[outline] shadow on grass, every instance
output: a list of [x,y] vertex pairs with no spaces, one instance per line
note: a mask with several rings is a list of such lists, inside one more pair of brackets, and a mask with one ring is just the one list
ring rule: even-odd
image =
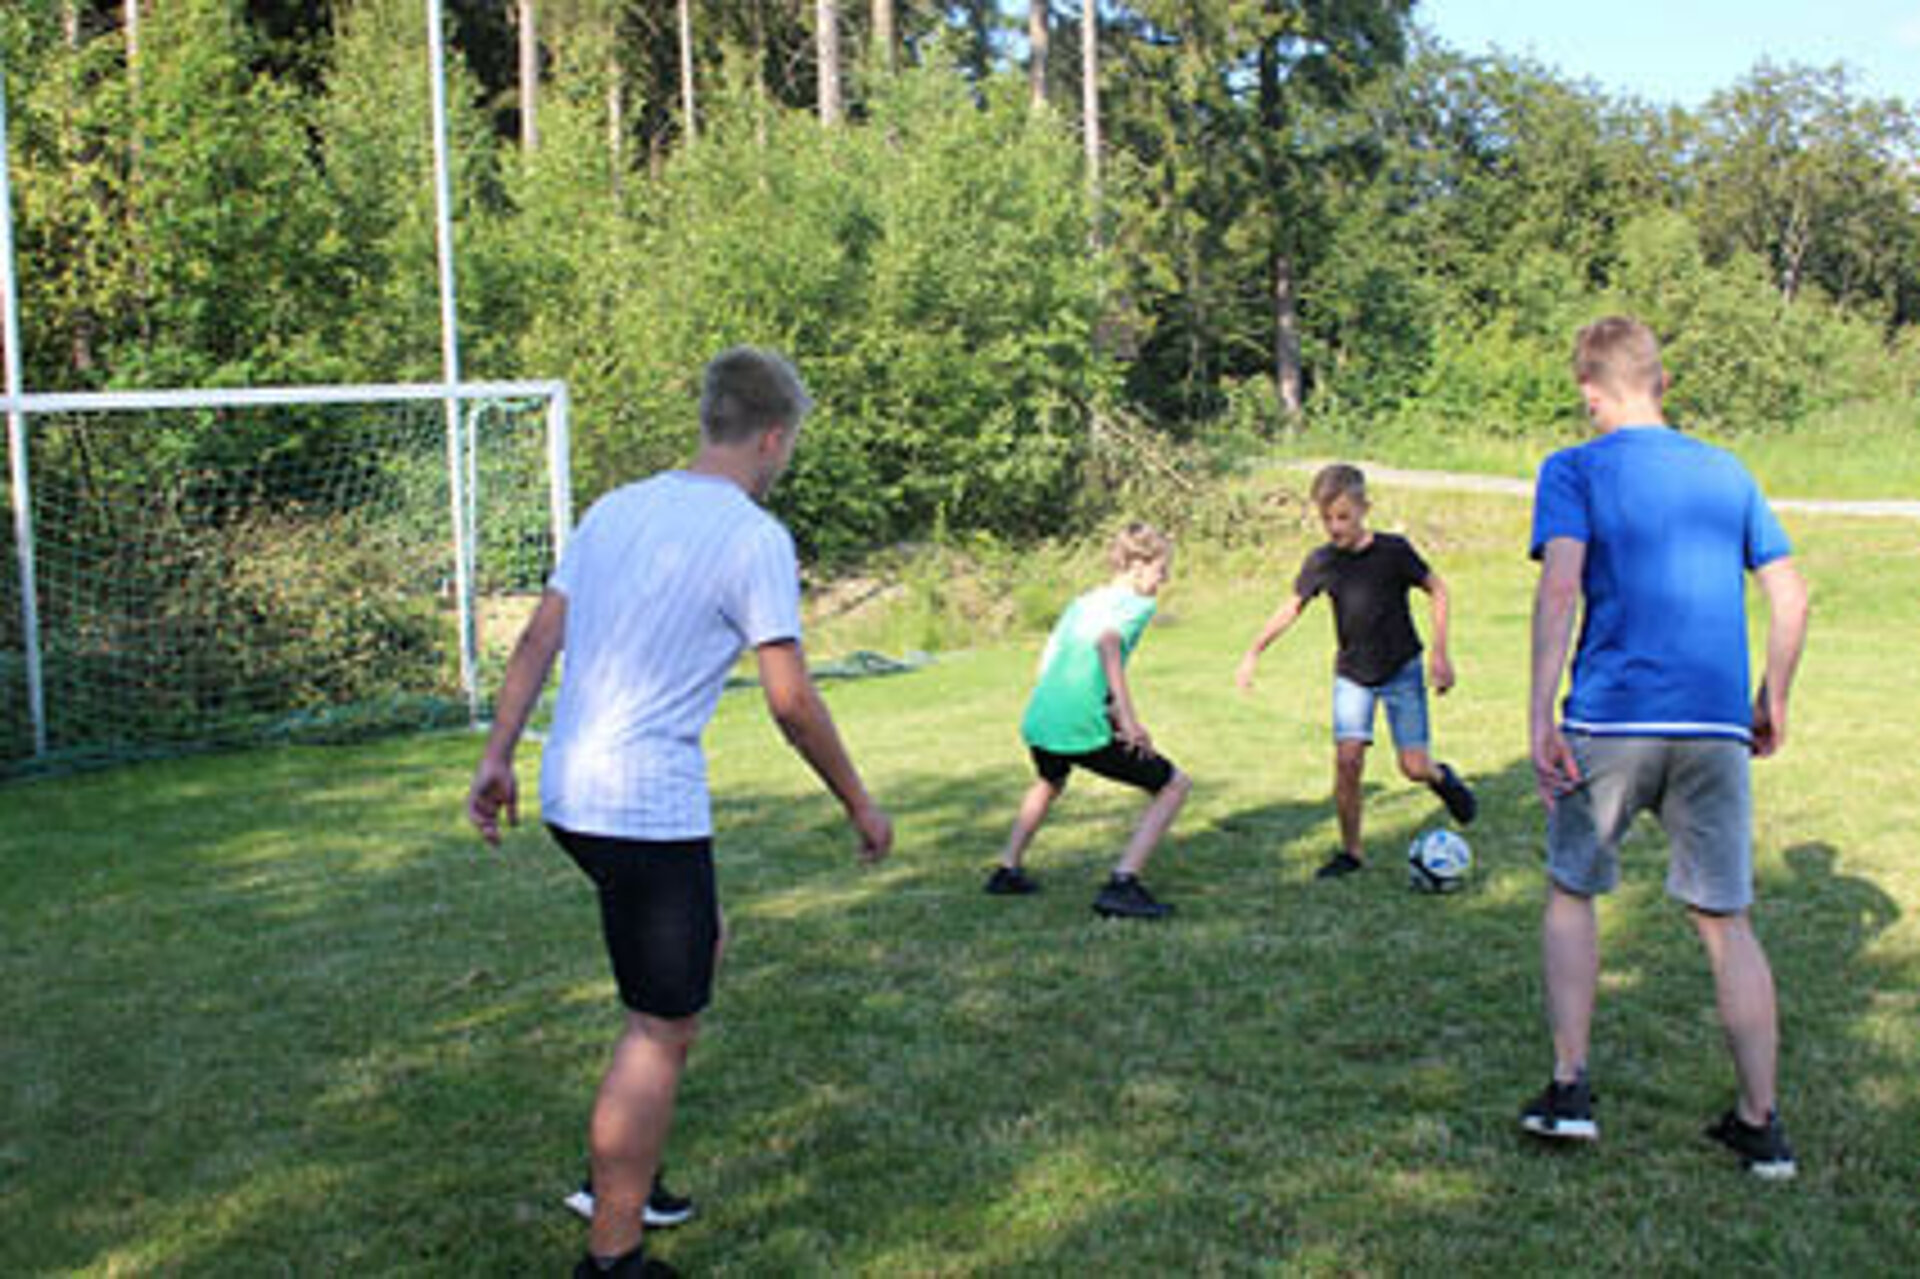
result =
[[[1609,919],[1596,1066],[1606,1084],[1608,1146],[1567,1160],[1523,1146],[1511,1112],[1540,1076],[1537,815],[1524,759],[1481,779],[1475,887],[1448,900],[1404,892],[1394,851],[1438,814],[1430,795],[1396,780],[1369,790],[1370,843],[1381,871],[1315,884],[1331,806],[1199,787],[1149,878],[1180,914],[1159,927],[1096,920],[1087,904],[1140,808],[1131,792],[1078,781],[1037,841],[1031,861],[1048,890],[1033,899],[991,899],[979,891],[1027,778],[1015,762],[987,769],[933,756],[923,773],[892,767],[884,795],[900,826],[896,858],[863,872],[831,802],[766,786],[721,798],[717,849],[734,942],[683,1096],[672,1156],[676,1183],[701,1197],[702,1219],[658,1246],[691,1274],[1044,1274],[1541,1268],[1565,1262],[1565,1221],[1580,1219],[1589,1264],[1688,1268],[1816,1255],[1883,1272],[1910,1257],[1914,1096],[1904,1077],[1915,963],[1874,946],[1902,909],[1827,845],[1803,842],[1764,867],[1761,917],[1787,1008],[1783,1078],[1808,1174],[1766,1217],[1703,1233],[1702,1214],[1736,1216],[1752,1194],[1692,1134],[1729,1088],[1702,958],[1640,838]],[[0,836],[5,1118],[0,1134],[0,1269],[10,1273],[556,1274],[577,1254],[582,1232],[556,1205],[577,1170],[586,1108],[617,1020],[586,885],[535,828],[488,855],[452,823],[471,742],[137,770],[37,790],[35,816]]]

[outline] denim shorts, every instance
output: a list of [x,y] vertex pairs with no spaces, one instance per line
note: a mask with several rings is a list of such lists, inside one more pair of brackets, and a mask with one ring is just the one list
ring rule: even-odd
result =
[[1333,733],[1335,741],[1372,742],[1376,705],[1384,701],[1391,735],[1396,748],[1402,751],[1428,749],[1430,734],[1422,660],[1418,654],[1382,684],[1367,686],[1336,675],[1333,688]]

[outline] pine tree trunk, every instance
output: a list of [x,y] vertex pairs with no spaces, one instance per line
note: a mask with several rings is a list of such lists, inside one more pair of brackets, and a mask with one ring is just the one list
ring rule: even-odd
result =
[[1101,136],[1098,79],[1098,23],[1097,0],[1083,0],[1081,30],[1082,50],[1083,114],[1083,133],[1089,189],[1097,202],[1101,186]]
[[1028,0],[1029,75],[1032,103],[1037,108],[1045,106],[1048,100],[1049,0]]
[[1276,400],[1281,413],[1290,425],[1300,416],[1304,404],[1304,382],[1294,266],[1292,259],[1284,254],[1276,254],[1273,262],[1274,370]]
[[691,0],[679,0],[679,25],[680,71],[682,91],[682,106],[686,140],[690,144],[698,139],[694,69],[694,50]]
[[540,55],[537,25],[537,0],[517,0],[518,28],[518,76],[520,131],[520,143],[523,154],[531,155],[539,147],[538,106]]
[[896,19],[895,0],[871,0],[873,51],[886,72],[890,74],[897,70],[899,49]]
[[818,113],[822,126],[836,127],[841,120],[843,104],[841,82],[838,0],[816,0],[818,79]]

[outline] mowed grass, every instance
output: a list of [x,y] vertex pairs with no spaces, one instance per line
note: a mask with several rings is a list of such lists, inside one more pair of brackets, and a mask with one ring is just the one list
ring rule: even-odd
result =
[[[1256,697],[1231,689],[1233,663],[1313,537],[1277,516],[1257,552],[1188,548],[1131,670],[1155,739],[1198,780],[1191,803],[1147,877],[1180,913],[1163,927],[1098,922],[1087,903],[1138,809],[1133,795],[1079,778],[1034,848],[1041,897],[991,900],[978,890],[1029,773],[1015,733],[1039,637],[950,654],[918,673],[827,686],[843,731],[899,826],[894,859],[862,871],[837,811],[780,741],[750,689],[726,696],[710,736],[731,951],[683,1093],[670,1174],[702,1212],[656,1250],[692,1275],[848,1275],[1681,1272],[1892,1274],[1920,1272],[1920,768],[1913,751],[1920,539],[1910,524],[1790,517],[1817,610],[1786,757],[1757,765],[1759,912],[1783,994],[1783,1098],[1804,1171],[1788,1186],[1755,1185],[1697,1134],[1732,1096],[1708,975],[1689,926],[1662,894],[1660,841],[1649,828],[1632,840],[1626,884],[1602,909],[1605,973],[1594,1063],[1604,1141],[1576,1152],[1529,1145],[1513,1117],[1547,1072],[1537,953],[1540,821],[1523,752],[1529,590],[1524,501],[1381,491],[1375,523],[1409,531],[1455,587],[1458,690],[1435,705],[1437,745],[1481,790],[1473,888],[1447,900],[1407,892],[1397,858],[1438,805],[1373,759],[1367,811],[1374,871],[1331,885],[1310,877],[1334,843],[1325,707],[1332,627],[1321,606],[1266,656]],[[557,1201],[580,1171],[585,1112],[618,1020],[587,885],[532,820],[493,853],[469,836],[458,814],[477,740],[455,734],[349,749],[294,749],[146,766],[0,790],[0,1274],[559,1275],[585,1236]]]

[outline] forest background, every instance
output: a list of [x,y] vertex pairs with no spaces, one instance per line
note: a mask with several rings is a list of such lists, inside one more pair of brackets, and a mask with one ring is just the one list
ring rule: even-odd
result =
[[[1565,355],[1573,327],[1612,308],[1645,315],[1669,343],[1676,420],[1712,434],[1756,440],[1853,422],[1910,433],[1920,384],[1920,122],[1911,103],[1867,97],[1844,69],[1762,64],[1690,110],[1615,96],[1518,58],[1462,56],[1421,31],[1416,3],[1366,0],[1144,0],[1099,4],[1091,31],[1082,3],[955,0],[448,0],[463,372],[471,378],[564,377],[576,399],[576,488],[582,499],[687,454],[698,369],[722,345],[755,340],[790,352],[821,402],[779,506],[813,561],[832,565],[905,540],[974,533],[1019,542],[1107,514],[1140,456],[1243,456],[1304,432],[1347,440],[1539,439],[1574,422]],[[9,112],[27,387],[33,391],[437,379],[440,367],[426,37],[421,0],[11,0],[0,13]],[[216,460],[231,446],[213,419],[173,440],[183,467]]]

